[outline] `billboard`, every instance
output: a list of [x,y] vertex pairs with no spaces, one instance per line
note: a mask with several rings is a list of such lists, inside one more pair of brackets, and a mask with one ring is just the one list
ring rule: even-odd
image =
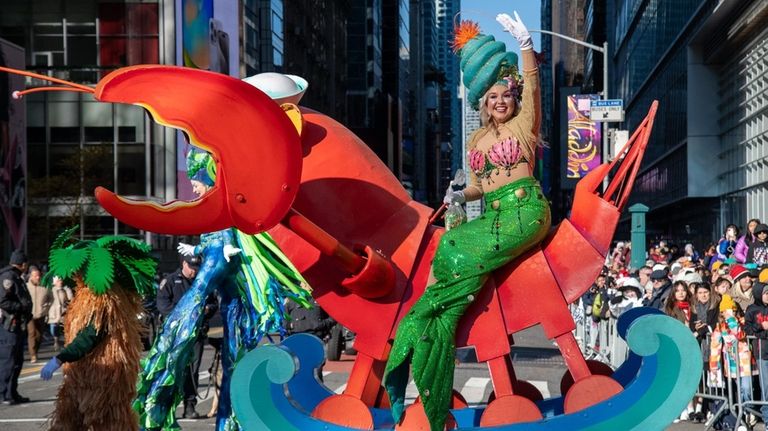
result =
[[[0,247],[4,247],[9,242],[12,249],[21,249],[25,248],[27,216],[26,211],[26,185],[27,159],[25,106],[23,100],[11,98],[12,91],[25,89],[24,77],[12,74],[0,73],[0,211],[8,238],[3,238],[3,243]],[[25,69],[25,56],[23,48],[0,38],[0,66],[4,66],[19,69]]]
[[[226,0],[176,0],[176,64],[231,75],[239,78],[239,58],[238,35],[239,23],[238,2]],[[186,155],[189,150],[189,146],[182,133],[177,133],[177,198],[188,200],[194,198],[189,180],[186,175]]]
[[563,174],[562,183],[564,188],[573,188],[576,182],[585,176],[592,170],[601,164],[602,160],[601,153],[601,124],[590,119],[590,105],[593,100],[599,100],[600,96],[593,94],[570,94],[565,97],[566,104],[565,115],[566,113],[565,142],[563,146],[565,150],[563,165]]

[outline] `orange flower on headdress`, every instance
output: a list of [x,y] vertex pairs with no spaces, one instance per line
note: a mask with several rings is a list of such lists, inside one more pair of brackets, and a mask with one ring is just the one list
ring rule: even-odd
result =
[[480,34],[480,29],[479,24],[470,20],[465,20],[460,22],[460,24],[454,28],[454,39],[452,45],[452,49],[456,52],[460,50],[464,45],[479,34]]

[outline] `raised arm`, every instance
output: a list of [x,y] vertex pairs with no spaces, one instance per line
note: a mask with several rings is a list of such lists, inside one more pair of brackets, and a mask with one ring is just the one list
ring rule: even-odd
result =
[[535,149],[538,143],[539,134],[541,123],[541,97],[537,63],[530,34],[517,13],[514,12],[515,19],[506,14],[498,14],[497,21],[520,43],[522,60],[523,93],[521,110],[509,123],[519,141],[527,147],[531,160],[535,155]]

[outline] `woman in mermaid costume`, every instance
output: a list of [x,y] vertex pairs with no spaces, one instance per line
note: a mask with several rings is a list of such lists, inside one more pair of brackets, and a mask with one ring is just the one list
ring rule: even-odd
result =
[[[479,111],[483,126],[468,141],[468,160],[471,170],[471,184],[462,191],[455,191],[446,196],[446,203],[463,202],[484,198],[487,210],[482,216],[447,232],[443,235],[433,260],[432,271],[426,291],[400,322],[386,368],[384,383],[389,395],[395,421],[399,422],[403,414],[405,393],[411,363],[414,379],[432,431],[443,430],[452,394],[456,328],[459,320],[477,295],[491,272],[508,263],[541,241],[547,233],[551,222],[548,204],[537,181],[532,176],[536,150],[539,143],[540,115],[540,95],[537,64],[529,33],[515,12],[515,20],[503,13],[496,18],[521,44],[524,86],[519,79],[516,56],[491,36],[481,34],[478,25],[464,21],[456,30],[454,48],[460,51],[464,83],[468,89],[468,98]],[[517,98],[523,86],[521,105]]]
[[[283,336],[284,299],[288,298],[308,308],[310,295],[305,281],[267,233],[247,235],[234,228],[224,230],[201,235],[201,243],[197,246],[180,243],[178,249],[183,255],[202,254],[203,261],[191,288],[182,298],[165,321],[162,329],[147,357],[142,363],[142,372],[139,378],[137,398],[133,405],[139,416],[140,427],[147,430],[167,430],[180,428],[175,419],[175,410],[183,398],[183,378],[190,362],[194,344],[203,322],[205,300],[215,290],[219,292],[223,326],[222,369],[223,373],[217,417],[216,431],[241,429],[232,412],[229,388],[232,371],[238,358],[247,351],[256,347],[261,338],[275,332]],[[215,163],[207,153],[193,149],[188,155],[188,171],[195,193],[202,196],[213,186],[215,179]]]

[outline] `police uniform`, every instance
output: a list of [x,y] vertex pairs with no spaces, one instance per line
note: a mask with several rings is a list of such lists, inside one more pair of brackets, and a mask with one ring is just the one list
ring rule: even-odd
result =
[[26,337],[26,326],[32,315],[32,300],[21,277],[21,272],[16,266],[8,266],[0,270],[0,330],[0,398],[4,404],[13,404],[29,400],[17,394],[18,379],[22,369],[24,359],[23,352],[24,341]]
[[[205,339],[209,328],[208,321],[215,313],[218,307],[218,302],[215,295],[211,294],[206,300],[205,309],[205,319],[198,338],[195,343],[189,370],[184,379],[184,417],[198,418],[200,417],[194,410],[197,400],[197,389],[199,373]],[[167,317],[186,292],[191,288],[194,279],[187,279],[182,273],[181,268],[166,276],[160,283],[156,299],[157,308],[163,319]],[[196,270],[201,260],[196,256],[188,256],[183,259]]]

